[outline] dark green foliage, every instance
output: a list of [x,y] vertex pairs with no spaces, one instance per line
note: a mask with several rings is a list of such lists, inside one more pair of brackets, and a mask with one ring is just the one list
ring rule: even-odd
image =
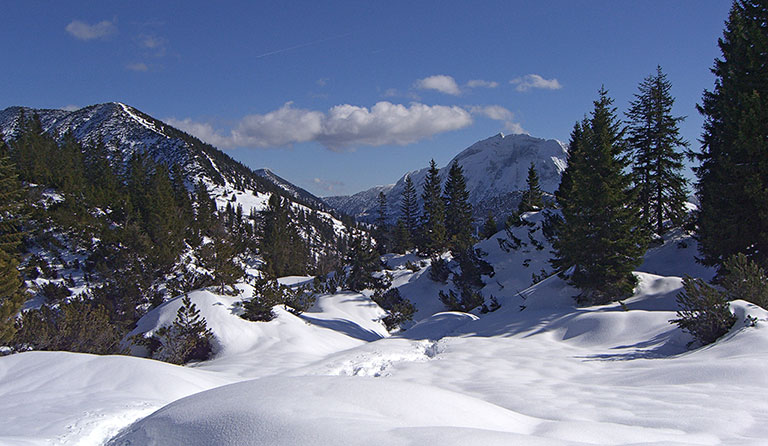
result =
[[538,173],[535,168],[535,165],[532,161],[529,167],[526,181],[527,187],[523,194],[518,207],[518,212],[521,213],[532,211],[537,211],[543,209],[543,193],[540,186]]
[[439,292],[439,297],[442,303],[451,311],[457,311],[468,312],[484,304],[484,298],[478,291],[469,287],[460,288],[458,296],[455,291],[451,289],[446,293],[442,291]]
[[382,192],[380,192],[378,198],[377,218],[375,224],[375,229],[373,233],[375,239],[376,239],[378,252],[382,255],[389,252],[392,247],[391,234],[391,230],[388,224],[387,201],[386,195]]
[[271,321],[275,316],[272,310],[274,306],[283,304],[286,300],[286,293],[287,287],[283,287],[275,280],[258,279],[254,284],[253,296],[250,300],[243,302],[243,306],[244,312],[241,317],[251,321]]
[[107,310],[93,301],[77,298],[70,301],[60,303],[57,308],[44,304],[40,309],[24,311],[17,327],[18,329],[13,341],[17,350],[31,349],[36,350],[61,350],[85,353],[104,354],[122,353],[124,350],[120,345],[123,333],[111,323]]
[[590,118],[575,126],[571,136],[567,167],[556,195],[563,217],[563,223],[558,226],[557,238],[553,240],[554,253],[553,266],[567,276],[570,284],[580,289],[579,302],[586,305],[601,304],[625,298],[632,293],[635,283],[632,271],[640,262],[644,253],[646,236],[631,188],[631,176],[625,172],[628,162],[621,154],[626,151],[621,127],[606,91],[601,89]]
[[23,200],[24,190],[19,179],[15,168],[7,154],[7,149],[0,133],[0,249],[8,253],[15,254],[17,251],[23,235],[21,228],[23,216]]
[[393,252],[400,254],[404,254],[413,246],[413,242],[411,234],[406,225],[402,219],[398,219],[397,223],[394,230],[393,243]]
[[729,310],[729,305],[726,293],[708,285],[700,279],[696,279],[686,276],[683,280],[684,291],[677,295],[677,299],[680,309],[677,313],[678,318],[670,321],[691,335],[703,345],[710,344],[726,333],[732,327],[736,320]]
[[468,201],[469,195],[463,173],[463,168],[455,161],[451,164],[445,184],[444,190],[446,235],[449,248],[454,252],[464,250],[474,243],[474,239],[472,235],[473,226],[472,215],[472,208]]
[[382,320],[388,331],[398,328],[404,323],[413,319],[416,309],[410,301],[402,297],[398,288],[392,288],[383,293],[374,293],[373,300],[388,313]]
[[486,219],[482,228],[481,235],[481,239],[489,239],[498,232],[498,226],[494,218],[493,214],[489,211],[488,215]]
[[353,291],[361,291],[365,289],[374,289],[383,287],[383,279],[376,277],[372,274],[382,269],[382,262],[376,251],[373,249],[369,240],[361,238],[356,238],[352,240],[348,261],[350,266],[350,270],[346,280],[346,288]]
[[422,198],[424,205],[420,230],[418,247],[421,254],[429,256],[443,252],[447,246],[447,235],[445,223],[446,219],[444,200],[441,195],[442,189],[438,170],[435,161],[431,160],[430,167],[423,188]]
[[62,300],[71,295],[70,291],[65,284],[61,284],[53,282],[49,282],[41,287],[41,292],[45,298],[47,303],[56,303]]
[[723,266],[724,274],[722,278],[721,284],[726,291],[728,300],[733,300],[742,299],[764,308],[768,308],[768,275],[765,270],[742,253],[729,257]]
[[441,257],[436,256],[432,258],[429,273],[430,280],[441,283],[445,283],[448,279],[450,274],[450,270],[446,261]]
[[316,294],[305,287],[299,287],[295,288],[285,287],[286,289],[284,301],[284,305],[286,306],[287,310],[297,316],[310,309],[316,303]]
[[0,343],[4,343],[10,340],[15,331],[15,318],[27,298],[22,289],[22,282],[17,267],[18,263],[11,255],[0,249]]
[[22,281],[18,269],[18,260],[16,256],[21,241],[22,203],[23,189],[17,178],[16,172],[7,155],[7,149],[0,133],[0,343],[8,341],[14,332],[14,319],[24,303],[26,297],[22,289]]
[[409,260],[409,261],[406,262],[405,267],[407,269],[413,272],[418,272],[420,269],[419,265],[418,265],[413,262]]
[[203,361],[209,359],[212,349],[211,342],[214,334],[208,329],[206,319],[200,316],[200,311],[186,294],[182,299],[182,304],[178,309],[176,318],[172,324],[158,329],[155,335],[159,342],[160,347],[151,355],[156,359],[175,364],[183,364],[193,361]]
[[219,294],[225,294],[244,274],[243,270],[236,261],[237,256],[242,252],[242,247],[232,240],[221,221],[213,225],[209,231],[210,242],[202,245],[198,250],[198,258],[201,265],[213,274],[213,282],[218,288]]
[[414,239],[418,232],[419,227],[418,216],[418,206],[416,190],[410,176],[406,176],[404,189],[401,197],[400,214],[400,220],[403,224],[402,228],[398,227],[399,234],[399,241],[403,252],[412,248]]
[[269,201],[268,209],[263,214],[264,223],[263,232],[259,246],[262,257],[266,263],[265,272],[271,277],[279,277],[289,275],[301,275],[306,274],[309,255],[308,248],[298,233],[293,224],[294,215],[290,208],[290,203],[276,194],[271,194]]
[[669,228],[665,228],[664,222],[669,219],[672,228],[681,226],[686,216],[687,183],[681,172],[683,168],[683,152],[675,149],[685,149],[689,144],[680,135],[678,125],[685,117],[673,117],[671,113],[675,101],[670,92],[671,84],[659,66],[655,75],[648,76],[641,84],[628,113],[628,147],[633,157],[633,170],[637,201],[642,213],[642,218],[650,231],[654,231],[660,236]]
[[695,154],[701,164],[696,171],[698,179],[697,190],[700,206],[698,217],[698,236],[704,263],[710,265],[720,265],[732,255],[741,252],[764,266],[768,265],[768,152],[768,72],[765,65],[768,58],[768,4],[763,0],[738,0],[733,3],[722,38],[718,42],[723,58],[716,59],[712,71],[716,77],[714,91],[705,91],[699,111],[705,116],[701,153]]

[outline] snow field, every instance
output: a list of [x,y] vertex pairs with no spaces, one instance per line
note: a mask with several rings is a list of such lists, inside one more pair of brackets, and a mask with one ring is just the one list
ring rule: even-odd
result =
[[[515,289],[531,279],[529,268],[520,269],[521,255],[538,262],[540,250],[504,252],[493,238],[480,244],[497,271],[482,293],[496,296],[503,307],[485,315],[441,311],[436,293],[448,286],[430,281],[427,267],[414,273],[403,267],[411,256],[391,256],[387,259],[395,286],[419,308],[415,324],[389,336],[378,321],[384,312],[363,293],[320,295],[314,308],[298,317],[276,306],[277,319],[265,324],[240,320],[234,303],[250,295],[250,287],[241,286],[241,297],[221,296],[203,289],[189,294],[217,337],[216,356],[207,362],[180,367],[139,358],[94,356],[68,353],[31,352],[0,358],[0,444],[102,444],[124,428],[109,444],[260,445],[304,444],[323,445],[510,445],[762,445],[768,437],[768,400],[761,397],[768,386],[768,311],[739,300],[730,305],[738,320],[733,329],[715,344],[688,351],[689,336],[667,322],[675,317],[682,273],[702,267],[693,263],[689,239],[680,238],[650,251],[639,271],[635,295],[621,303],[585,308],[574,307],[575,291],[555,275],[522,290]],[[151,331],[173,320],[180,301],[176,298],[143,317],[137,330]],[[293,277],[280,280],[287,285],[301,284],[311,278]],[[757,319],[757,326],[749,327],[748,318]]]

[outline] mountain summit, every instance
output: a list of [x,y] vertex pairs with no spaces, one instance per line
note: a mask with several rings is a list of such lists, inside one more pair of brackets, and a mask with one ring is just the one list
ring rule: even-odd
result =
[[[483,218],[491,209],[497,216],[506,214],[517,206],[521,192],[526,186],[527,172],[532,161],[539,175],[541,188],[544,192],[553,193],[559,184],[561,175],[566,166],[567,148],[563,143],[553,139],[546,140],[523,134],[505,135],[499,134],[478,142],[465,149],[449,162],[448,167],[455,161],[463,168],[475,218]],[[394,185],[379,186],[348,196],[325,197],[326,203],[343,212],[354,216],[363,221],[373,221],[376,217],[379,191],[386,193],[391,222],[397,219],[401,196],[405,186],[405,177],[410,176],[420,195],[428,168],[404,174]],[[442,168],[439,175],[444,182],[447,175],[447,168]]]

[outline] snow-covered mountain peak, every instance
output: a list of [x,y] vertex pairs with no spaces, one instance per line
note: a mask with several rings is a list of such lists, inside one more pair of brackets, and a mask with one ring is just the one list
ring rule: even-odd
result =
[[[502,216],[509,213],[516,205],[520,193],[526,186],[527,172],[532,162],[539,174],[540,184],[543,191],[553,193],[557,188],[567,161],[567,147],[555,139],[546,140],[525,134],[506,135],[499,133],[474,144],[462,151],[451,160],[446,167],[450,166],[455,160],[463,169],[470,195],[470,202],[474,207],[476,217],[484,217],[491,208],[497,216]],[[404,187],[406,177],[410,176],[419,193],[427,174],[427,168],[407,173],[393,186],[378,186],[351,196],[343,197],[329,197],[324,200],[343,212],[365,220],[373,220],[378,203],[378,192],[384,192],[387,196],[389,209],[393,220],[397,218],[396,214]],[[440,170],[441,179],[445,181],[448,171],[445,167]]]

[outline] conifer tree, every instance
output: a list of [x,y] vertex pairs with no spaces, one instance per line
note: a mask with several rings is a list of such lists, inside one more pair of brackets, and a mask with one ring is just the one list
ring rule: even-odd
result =
[[454,253],[469,248],[474,242],[472,234],[472,208],[468,201],[469,195],[463,173],[463,169],[455,160],[450,167],[444,190],[446,234],[449,246]]
[[408,234],[408,237],[403,237],[402,241],[407,242],[402,248],[406,250],[412,247],[411,243],[418,232],[418,206],[416,189],[409,174],[405,180],[405,186],[401,198],[400,213],[400,217]]
[[0,343],[8,341],[14,333],[14,320],[25,300],[25,295],[22,289],[22,281],[17,266],[16,254],[21,241],[21,219],[23,190],[16,174],[15,169],[7,155],[8,151],[0,133]]
[[488,239],[498,232],[498,227],[492,212],[490,210],[486,219],[483,226],[482,231],[482,239]]
[[659,65],[655,75],[648,76],[639,86],[639,92],[631,103],[631,107],[627,113],[628,123],[628,143],[630,152],[633,156],[633,170],[637,199],[641,209],[644,222],[659,236],[663,235],[666,229],[663,222],[670,220],[672,227],[681,226],[686,214],[685,204],[687,196],[686,181],[681,172],[683,165],[683,152],[675,149],[683,149],[689,145],[680,135],[678,125],[685,117],[673,117],[671,113],[675,101],[670,92],[671,85]]
[[518,207],[518,212],[521,213],[540,210],[543,206],[543,194],[539,184],[539,177],[535,168],[535,164],[531,161],[526,181],[527,187],[522,196],[521,201]]
[[413,243],[410,232],[405,224],[403,219],[398,219],[394,230],[393,243],[393,251],[396,253],[402,254],[412,247]]
[[183,364],[195,360],[205,360],[209,358],[212,349],[211,342],[214,334],[208,329],[206,319],[200,316],[200,312],[187,294],[182,299],[182,304],[178,309],[176,318],[170,326],[166,326],[159,329],[157,334],[161,338],[163,347],[156,354],[156,358],[175,364]]
[[352,240],[348,260],[350,267],[350,271],[346,281],[347,288],[354,291],[361,291],[368,288],[379,288],[382,284],[381,279],[373,277],[373,273],[381,269],[381,259],[372,247],[370,241],[362,238],[356,238]]
[[569,283],[582,290],[578,300],[584,304],[601,304],[627,297],[633,290],[635,279],[631,272],[639,263],[644,252],[645,235],[631,189],[631,175],[624,172],[628,162],[621,154],[626,150],[621,127],[606,91],[601,89],[590,117],[577,125],[571,135],[569,162],[560,187],[556,195],[562,211],[564,223],[560,226],[553,244],[555,251],[554,266],[564,274],[572,267],[568,275]]
[[380,191],[378,199],[377,217],[375,223],[376,228],[375,229],[374,235],[377,242],[377,248],[379,253],[382,254],[388,252],[391,247],[391,239],[389,227],[387,220],[387,199],[385,193]]
[[716,77],[714,91],[705,91],[699,111],[705,116],[702,151],[696,155],[701,163],[696,172],[698,178],[697,191],[700,204],[697,223],[702,259],[706,265],[720,265],[732,255],[741,252],[764,266],[768,266],[768,193],[768,125],[768,71],[766,64],[768,41],[768,4],[763,0],[736,0],[731,8],[723,36],[718,42],[723,58],[716,59],[712,71]]
[[419,236],[419,249],[421,253],[428,256],[439,253],[445,250],[446,246],[445,210],[444,203],[441,194],[442,189],[439,175],[439,171],[434,160],[431,160],[429,170],[423,186],[423,190],[422,197],[424,206],[420,231]]
[[286,275],[301,275],[306,273],[308,258],[308,250],[292,223],[292,215],[288,201],[273,193],[269,200],[267,209],[264,213],[264,225],[259,247],[262,257],[266,263],[265,272],[271,277],[278,277]]

